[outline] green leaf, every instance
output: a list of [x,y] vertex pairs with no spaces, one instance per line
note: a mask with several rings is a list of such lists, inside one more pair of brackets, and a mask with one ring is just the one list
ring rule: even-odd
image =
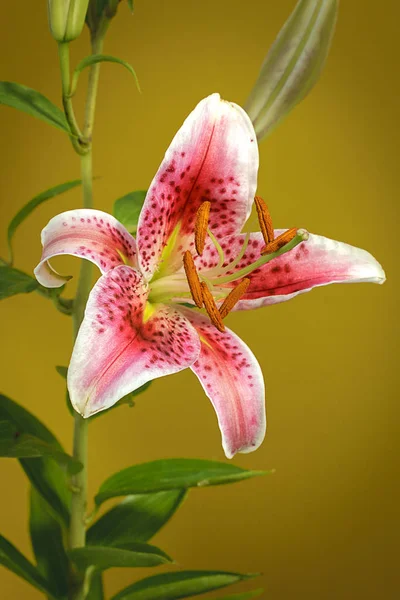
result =
[[118,58],[111,55],[98,54],[94,54],[86,57],[79,62],[74,71],[72,76],[71,87],[71,96],[75,94],[78,82],[79,76],[82,70],[88,67],[98,63],[105,62],[117,63],[123,66],[133,75],[138,91],[141,92],[140,87],[136,73],[132,66],[124,60]]
[[134,11],[134,5],[133,0],[127,0],[128,6],[132,14]]
[[213,571],[182,571],[153,576],[139,581],[119,592],[110,600],[176,600],[193,596],[208,592],[217,589],[254,577],[253,575],[244,575],[236,573]]
[[89,590],[85,600],[105,600],[103,586],[102,576],[102,572],[100,571],[93,570],[91,575],[90,580]]
[[23,85],[13,82],[6,82],[2,81],[0,84],[0,104],[15,108],[39,119],[71,135],[71,132],[64,114],[62,110],[40,93]]
[[[75,412],[71,402],[69,392],[67,386],[66,389],[66,402],[67,408],[70,414],[74,415]],[[66,380],[67,379],[68,367],[61,366],[57,366],[55,367],[57,372],[62,378]]]
[[56,600],[56,598],[48,582],[43,577],[36,567],[25,558],[25,556],[20,553],[18,549],[2,536],[0,534],[0,564],[1,564],[29,583],[50,598]]
[[220,600],[249,600],[252,598],[260,596],[263,592],[264,590],[260,588],[258,589],[247,592],[225,596],[218,599]]
[[39,283],[35,279],[23,272],[14,268],[7,266],[0,266],[0,300],[18,294],[25,293],[29,293],[35,290],[39,287]]
[[98,505],[109,498],[133,494],[141,494],[176,489],[224,484],[233,482],[264,474],[266,472],[246,470],[231,464],[199,459],[182,459],[163,459],[126,468],[108,478],[101,486],[95,500]]
[[[70,492],[68,488],[66,474],[63,468],[50,457],[19,459],[22,467],[34,487],[49,504],[57,517],[61,519],[63,523],[67,525],[69,521]],[[35,416],[12,400],[0,393],[0,420],[11,422],[21,432],[32,435],[40,439],[63,452],[62,446],[48,428],[43,425]]]
[[273,129],[310,91],[318,80],[325,63],[334,33],[338,9],[338,0],[300,0],[278,35],[263,64],[257,81],[246,103],[245,108],[253,123],[259,141],[268,135]]
[[166,524],[184,500],[186,494],[186,490],[173,490],[151,494],[129,496],[106,513],[91,526],[87,533],[87,544],[94,545],[116,546],[124,542],[136,541],[147,542]]
[[171,558],[158,548],[148,544],[131,542],[123,547],[89,546],[74,549],[69,552],[70,557],[80,570],[84,570],[90,566],[94,566],[98,569],[104,570],[113,567],[152,567],[172,562]]
[[37,492],[31,487],[30,504],[30,519],[29,526],[32,545],[37,564],[37,569],[49,583],[52,589],[56,591],[57,596],[66,596],[68,592],[69,578],[69,562],[63,544],[62,530],[59,523],[49,512],[47,504]]
[[147,192],[143,190],[140,190],[129,193],[115,201],[113,209],[113,214],[117,220],[121,222],[132,235],[136,233],[139,217]]
[[56,196],[68,191],[81,184],[81,180],[79,179],[55,186],[43,192],[36,196],[25,205],[14,217],[10,223],[8,229],[8,243],[10,259],[10,265],[12,265],[13,260],[12,239],[18,227],[39,205]]
[[[32,435],[20,432],[13,422],[9,421],[9,430],[4,434],[0,427],[1,434],[0,443],[0,457],[17,458],[34,458],[46,456],[51,458],[61,465],[65,466],[70,474],[75,474],[81,471],[83,467],[81,463],[77,461],[72,457],[61,451],[54,444],[50,444]],[[1,421],[3,428],[6,421]]]

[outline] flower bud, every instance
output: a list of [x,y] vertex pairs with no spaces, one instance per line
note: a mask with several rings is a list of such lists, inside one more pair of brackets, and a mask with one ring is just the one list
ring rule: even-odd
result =
[[247,101],[245,108],[253,123],[259,141],[268,135],[272,130],[290,111],[298,103],[305,98],[317,81],[326,61],[336,24],[339,0],[299,0],[293,12],[279,33],[264,61],[257,81]]
[[88,6],[89,0],[48,0],[48,11],[50,30],[55,40],[59,42],[69,42],[77,38],[81,34],[84,24]]

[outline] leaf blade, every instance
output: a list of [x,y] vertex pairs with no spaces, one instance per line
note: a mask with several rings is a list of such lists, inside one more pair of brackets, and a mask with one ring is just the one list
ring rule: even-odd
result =
[[106,499],[119,496],[150,493],[175,489],[186,489],[190,487],[199,487],[229,483],[263,474],[264,472],[246,470],[231,464],[217,462],[198,459],[164,459],[129,467],[111,476],[101,485],[98,493],[95,498],[96,504],[100,504]]
[[15,108],[31,116],[33,116],[45,122],[70,135],[72,135],[63,111],[55,105],[42,94],[24,85],[13,82],[0,81],[0,104]]
[[0,563],[14,573],[26,581],[53,600],[57,600],[53,591],[50,587],[48,583],[42,576],[35,566],[10,542],[7,539],[0,535]]
[[30,512],[29,527],[32,546],[36,561],[38,570],[49,583],[56,592],[58,596],[66,596],[68,592],[69,578],[69,565],[67,556],[64,547],[61,527],[57,520],[50,514],[46,503],[33,487],[31,488],[30,499]]
[[87,533],[87,544],[113,546],[125,541],[132,541],[147,542],[167,523],[185,499],[187,490],[173,490],[152,494],[129,496],[108,511],[90,527]]
[[15,268],[6,265],[4,266],[0,266],[0,300],[2,300],[15,295],[25,293],[30,293],[39,288],[39,283],[29,275]]
[[158,548],[149,544],[139,543],[131,543],[121,547],[95,546],[87,546],[69,551],[69,556],[81,571],[93,565],[96,569],[103,570],[114,567],[118,567],[122,568],[126,567],[130,568],[135,567],[152,567],[173,562],[169,556]]
[[144,190],[139,190],[129,193],[114,201],[113,214],[126,228],[131,234],[135,234],[137,230],[137,226],[140,214],[147,192]]
[[247,575],[218,571],[182,571],[152,576],[137,582],[116,594],[111,600],[176,600],[197,595],[228,586],[235,583],[252,578],[254,575]]
[[75,68],[72,76],[71,87],[71,96],[75,93],[77,86],[79,76],[82,71],[86,68],[99,63],[106,62],[114,63],[119,64],[127,69],[131,74],[134,78],[138,91],[141,93],[139,82],[135,71],[131,65],[127,62],[117,57],[111,55],[99,54],[92,54],[82,59]]
[[12,239],[18,227],[38,206],[50,199],[66,192],[81,184],[81,180],[77,179],[52,187],[37,195],[20,209],[16,215],[13,218],[8,226],[7,235],[8,246],[10,259],[8,264],[12,265],[13,260]]

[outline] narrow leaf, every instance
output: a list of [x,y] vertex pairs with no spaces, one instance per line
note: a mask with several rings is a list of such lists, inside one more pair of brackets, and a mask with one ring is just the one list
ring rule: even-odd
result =
[[[70,492],[67,485],[67,478],[64,469],[51,458],[20,458],[20,464],[34,487],[50,505],[54,512],[66,525],[69,521]],[[35,416],[12,400],[0,394],[0,420],[12,422],[19,432],[33,435],[63,452],[62,446],[46,426],[38,420]]]
[[253,123],[259,141],[269,134],[273,129],[310,91],[318,80],[328,55],[336,23],[338,8],[338,0],[299,0],[293,12],[281,30],[265,59],[257,81],[250,95],[245,107]]
[[220,600],[249,600],[252,598],[258,597],[262,594],[264,590],[260,588],[258,589],[247,592],[225,596],[218,599]]
[[10,259],[10,266],[13,261],[12,239],[18,227],[39,205],[56,196],[68,191],[81,184],[81,180],[79,179],[55,186],[43,192],[36,196],[25,205],[14,217],[10,223],[8,229],[8,243]]
[[124,542],[137,541],[146,542],[152,538],[169,520],[181,504],[186,495],[185,490],[174,490],[152,494],[129,496],[106,513],[91,526],[87,533],[87,544],[94,545],[117,546]]
[[39,284],[35,279],[23,272],[14,268],[7,266],[0,266],[0,300],[22,293],[29,293],[40,287]]
[[132,14],[134,11],[134,5],[133,0],[127,0],[128,6]]
[[102,576],[102,572],[94,569],[91,574],[89,585],[89,589],[87,594],[85,600],[105,600],[103,585]]
[[149,544],[139,543],[130,543],[123,547],[89,546],[74,549],[69,552],[70,557],[80,570],[84,570],[90,566],[94,566],[98,569],[104,570],[113,567],[152,567],[172,562],[171,558],[158,548]]
[[69,578],[69,566],[68,559],[63,544],[62,530],[57,520],[53,517],[49,511],[46,503],[35,489],[31,488],[30,503],[30,518],[29,525],[33,551],[36,559],[38,571],[42,574],[56,592],[57,596],[66,596],[68,592]]
[[197,595],[221,588],[254,577],[251,575],[244,575],[236,573],[213,571],[183,571],[179,572],[169,573],[154,576],[141,580],[121,591],[110,600],[176,600]]
[[71,88],[71,96],[75,93],[77,87],[78,81],[79,76],[82,70],[88,67],[98,63],[105,62],[117,63],[123,66],[133,75],[138,91],[141,92],[140,87],[136,73],[132,66],[124,60],[118,58],[111,55],[98,54],[94,54],[86,57],[79,62],[75,69],[72,77]]
[[101,486],[95,500],[98,505],[107,499],[118,496],[149,493],[167,490],[223,484],[230,483],[263,474],[265,473],[260,471],[249,471],[230,464],[198,459],[180,459],[164,459],[126,468],[108,478]]
[[0,535],[0,564],[1,564],[29,583],[50,598],[55,600],[55,596],[48,582],[43,577],[36,567],[31,563],[10,542]]
[[131,192],[120,198],[115,201],[113,209],[113,214],[126,228],[132,235],[136,233],[139,217],[147,192],[143,190],[138,191]]
[[62,110],[55,105],[43,95],[35,90],[14,82],[6,82],[2,81],[0,84],[0,104],[10,106],[37,118],[71,135],[71,132],[64,114]]

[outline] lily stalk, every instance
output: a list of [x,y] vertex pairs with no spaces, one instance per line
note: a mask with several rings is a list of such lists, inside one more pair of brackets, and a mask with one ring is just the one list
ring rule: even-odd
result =
[[[71,129],[71,139],[73,147],[80,158],[84,209],[92,209],[93,205],[92,172],[92,138],[99,74],[99,64],[93,64],[90,69],[85,107],[85,117],[83,126],[81,130],[76,120],[72,103],[69,57],[69,43],[62,39],[58,45],[59,51],[63,106],[66,117]],[[74,422],[73,457],[83,465],[83,469],[72,478],[71,485],[72,494],[70,527],[69,532],[69,549],[85,546],[86,528],[85,524],[87,504],[87,459],[88,437],[88,421],[84,420],[79,413],[75,411]],[[92,279],[92,265],[88,262],[84,261],[81,266],[76,295],[73,304],[72,316],[73,320],[73,338],[75,342],[83,319],[85,308],[91,287]],[[101,50],[106,29],[104,28],[91,37],[92,54],[96,54]],[[73,592],[72,600],[81,600],[84,596],[84,582],[78,582],[77,589]],[[84,22],[83,16],[82,27]]]

